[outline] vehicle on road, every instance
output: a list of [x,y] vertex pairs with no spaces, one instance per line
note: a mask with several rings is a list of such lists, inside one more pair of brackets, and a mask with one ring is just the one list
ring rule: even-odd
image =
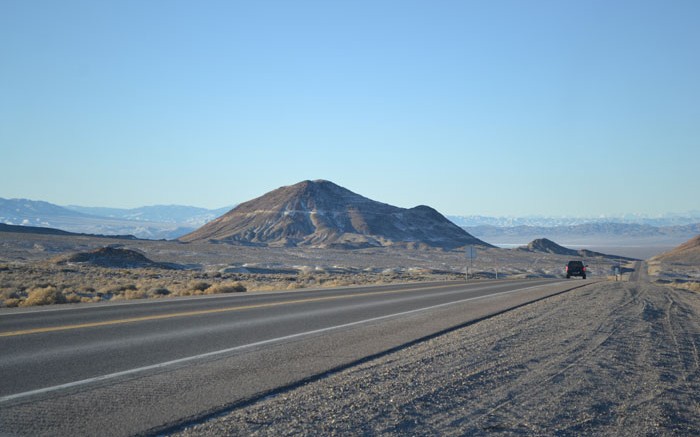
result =
[[566,273],[566,279],[571,278],[571,276],[582,276],[583,279],[586,279],[586,267],[582,261],[569,261],[565,269]]

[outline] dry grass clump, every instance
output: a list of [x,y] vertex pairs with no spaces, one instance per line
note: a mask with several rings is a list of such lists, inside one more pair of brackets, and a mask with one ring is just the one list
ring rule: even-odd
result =
[[167,296],[171,294],[170,290],[164,287],[155,287],[150,289],[147,293],[149,297],[160,297]]
[[207,282],[203,281],[193,281],[189,286],[190,289],[196,292],[199,291],[199,292],[203,292],[212,286],[211,285],[211,284]]
[[38,287],[30,289],[27,293],[27,297],[18,305],[23,306],[28,306],[47,305],[61,303],[66,303],[66,298],[60,290],[53,286],[47,286],[45,287]]
[[13,291],[9,290],[2,290],[0,293],[0,306],[11,308],[18,307],[22,301],[21,296],[17,293]]
[[699,292],[700,294],[700,282],[687,282],[683,283],[679,283],[672,285],[676,288],[679,288],[689,290],[695,292]]
[[247,288],[239,282],[220,282],[212,285],[205,290],[205,294],[210,294],[233,293],[246,292]]

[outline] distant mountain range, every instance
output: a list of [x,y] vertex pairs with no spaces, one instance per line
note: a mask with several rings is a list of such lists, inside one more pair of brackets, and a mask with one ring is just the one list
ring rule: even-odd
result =
[[87,207],[70,205],[65,208],[75,211],[93,216],[97,216],[123,220],[178,224],[178,226],[185,227],[197,228],[231,210],[233,206],[225,207],[217,209],[208,209],[188,206],[176,205],[163,205],[147,206],[131,209],[126,209],[99,207]]
[[696,223],[671,226],[653,226],[645,224],[597,222],[572,225],[550,226],[528,226],[524,225],[505,227],[489,225],[473,226],[464,226],[465,230],[476,237],[500,247],[513,248],[525,245],[529,241],[542,238],[556,241],[565,246],[572,247],[586,248],[607,253],[614,253],[631,257],[644,259],[668,250],[695,236],[700,234],[700,222]]
[[305,246],[351,248],[358,248],[403,245],[413,247],[439,247],[449,249],[470,245],[492,246],[474,237],[428,206],[419,206],[409,209],[401,208],[372,200],[325,180],[299,182],[294,185],[282,187],[250,201],[241,204],[229,212],[192,233],[181,237],[181,242],[210,241],[263,246]]
[[659,237],[692,235],[700,233],[700,223],[670,226],[657,226],[622,223],[591,223],[545,227],[546,226],[522,226],[504,227],[487,225],[477,226],[464,226],[465,230],[483,237],[506,236],[530,236],[535,235],[544,236],[548,235],[561,236],[576,236],[580,237],[609,235],[616,236],[641,237]]
[[231,208],[225,208],[210,210],[188,206],[168,205],[150,206],[132,209],[125,209],[71,206],[65,207],[46,202],[23,199],[8,199],[0,198],[0,223],[16,225],[54,228],[76,233],[111,235],[132,235],[139,238],[156,239],[175,239],[192,231],[221,215]]
[[[640,245],[654,244],[671,248],[686,241],[700,233],[700,211],[692,211],[685,214],[670,214],[659,217],[649,217],[630,215],[613,218],[491,217],[474,215],[470,216],[447,216],[451,221],[461,226],[471,235],[486,242],[507,247],[516,247],[538,238],[548,238],[566,245],[607,246],[611,244]],[[73,206],[60,206],[46,202],[23,199],[0,199],[0,223],[61,229],[69,232],[108,235],[133,235],[139,238],[156,239],[176,239],[194,231],[203,225],[223,215],[233,207],[210,209],[176,205],[161,205],[127,209]]]
[[558,217],[538,216],[516,217],[506,217],[474,215],[464,216],[451,215],[446,217],[461,227],[472,227],[489,226],[505,228],[511,228],[520,226],[541,227],[555,227],[574,226],[586,224],[603,224],[608,223],[642,225],[657,227],[679,226],[700,223],[700,211],[696,210],[680,214],[672,213],[655,216],[648,216],[636,214],[630,214],[618,216],[594,217]]

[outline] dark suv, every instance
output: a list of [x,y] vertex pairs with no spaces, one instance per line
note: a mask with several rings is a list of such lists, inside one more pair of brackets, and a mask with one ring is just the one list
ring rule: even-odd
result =
[[582,276],[583,279],[586,279],[586,267],[582,261],[569,261],[566,267],[566,277],[569,278],[572,276]]

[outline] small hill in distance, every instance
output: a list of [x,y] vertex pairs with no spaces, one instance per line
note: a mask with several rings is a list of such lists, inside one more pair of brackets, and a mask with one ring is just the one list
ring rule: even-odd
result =
[[652,258],[653,261],[657,261],[673,263],[693,264],[700,265],[700,234],[668,252],[664,253]]
[[61,257],[56,260],[56,264],[79,263],[83,263],[94,266],[110,268],[172,268],[172,266],[166,264],[154,262],[139,252],[127,249],[111,247],[104,247],[92,251],[77,253]]
[[532,240],[527,246],[520,247],[516,250],[539,253],[546,253],[576,257],[581,255],[575,250],[566,248],[546,238]]
[[539,239],[535,239],[526,246],[517,248],[516,250],[538,253],[545,253],[575,257],[589,258],[602,257],[610,259],[630,260],[636,260],[632,258],[606,254],[585,249],[577,250],[566,248],[546,238],[541,238]]
[[433,208],[422,206],[406,209],[371,200],[329,181],[321,180],[311,181],[307,180],[294,185],[281,187],[260,197],[241,204],[219,218],[180,238],[184,242],[209,241],[248,245],[271,246],[302,246],[350,249],[399,245],[410,247],[435,247],[450,249],[471,245],[494,247],[474,237],[447,219]]

